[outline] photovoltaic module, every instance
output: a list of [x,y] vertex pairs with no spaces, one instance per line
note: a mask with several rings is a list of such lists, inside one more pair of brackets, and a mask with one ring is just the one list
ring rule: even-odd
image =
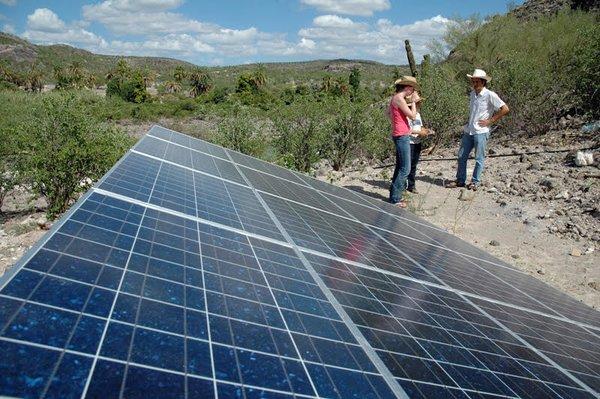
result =
[[128,153],[53,226],[52,230],[0,279],[0,396],[27,398],[598,398],[600,389],[600,313],[406,211],[377,200],[155,125]]

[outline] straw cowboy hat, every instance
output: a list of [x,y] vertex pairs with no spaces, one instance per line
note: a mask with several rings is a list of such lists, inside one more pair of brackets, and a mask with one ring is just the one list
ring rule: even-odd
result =
[[420,86],[415,77],[409,76],[402,76],[402,77],[398,79],[394,82],[394,86],[399,85],[403,85],[410,86],[417,90],[420,90]]
[[482,79],[488,81],[486,82],[490,82],[492,78],[489,75],[488,77],[486,73],[484,70],[480,69],[475,69],[472,75],[470,74],[465,75],[470,79],[475,78],[477,78]]

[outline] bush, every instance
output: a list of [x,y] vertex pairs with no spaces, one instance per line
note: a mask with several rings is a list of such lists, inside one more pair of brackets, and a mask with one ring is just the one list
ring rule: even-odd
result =
[[364,145],[367,137],[372,127],[370,116],[368,112],[368,105],[363,103],[354,103],[350,102],[346,99],[341,99],[335,103],[336,111],[326,127],[325,151],[335,172],[341,170],[352,157],[357,155],[357,150]]
[[19,138],[19,149],[22,155],[18,162],[18,169],[37,193],[46,197],[48,201],[47,213],[49,218],[53,218],[65,211],[78,194],[88,188],[89,182],[98,179],[117,161],[133,142],[117,129],[99,123],[86,113],[77,96],[71,93],[63,94],[55,93],[42,96],[34,105],[31,118],[17,126],[14,131],[14,135]]
[[512,133],[522,130],[532,134],[545,132],[559,116],[576,112],[589,112],[593,115],[598,115],[598,92],[600,77],[600,47],[599,42],[600,30],[597,20],[597,14],[567,10],[551,16],[545,16],[529,21],[522,21],[512,16],[501,16],[495,17],[475,31],[466,30],[465,34],[456,36],[461,38],[446,64],[455,71],[455,80],[466,87],[465,74],[477,67],[486,70],[493,78],[491,89],[496,91],[507,103],[512,112],[501,122]]
[[370,105],[366,111],[369,121],[367,134],[362,145],[357,149],[360,156],[364,156],[368,159],[373,159],[381,162],[387,159],[394,154],[394,147],[390,137],[390,131],[391,127],[389,119],[387,115],[387,100],[386,102]]
[[447,144],[462,132],[462,126],[467,122],[468,116],[468,110],[467,81],[456,78],[452,69],[445,65],[432,65],[424,70],[420,79],[424,99],[422,104],[421,115],[425,126],[436,130],[436,135],[433,139],[438,144]]
[[577,42],[573,52],[573,61],[568,70],[571,76],[577,76],[575,85],[576,93],[581,94],[581,107],[584,112],[589,112],[591,117],[595,119],[600,118],[600,24],[596,23],[582,26],[578,28],[578,34],[580,38]]
[[16,166],[16,163],[19,157],[18,149],[14,135],[8,133],[8,129],[0,129],[0,210],[0,215],[2,212],[2,208],[3,202],[7,194],[11,192],[21,181],[21,177]]
[[265,149],[265,138],[257,127],[254,117],[250,114],[246,108],[238,106],[233,109],[230,117],[224,118],[218,127],[217,134],[215,138],[216,143],[223,146],[251,156],[260,157]]
[[275,129],[275,137],[274,142],[278,155],[277,162],[283,166],[303,172],[308,172],[313,164],[321,159],[325,140],[324,131],[325,124],[324,115],[328,115],[327,110],[320,104],[307,101],[297,101],[288,106],[281,107],[273,118]]

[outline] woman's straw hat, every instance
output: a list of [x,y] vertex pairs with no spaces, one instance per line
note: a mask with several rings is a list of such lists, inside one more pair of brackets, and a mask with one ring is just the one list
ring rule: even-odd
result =
[[410,86],[417,90],[420,90],[420,86],[415,77],[409,76],[402,76],[402,77],[398,79],[394,82],[394,86],[399,85],[403,85]]

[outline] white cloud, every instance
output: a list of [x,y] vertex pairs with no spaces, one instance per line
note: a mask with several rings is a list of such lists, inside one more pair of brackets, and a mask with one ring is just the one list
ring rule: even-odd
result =
[[348,18],[343,18],[336,15],[324,15],[316,17],[313,21],[313,25],[318,27],[327,28],[353,29],[362,28],[365,24],[356,23]]
[[65,24],[52,10],[45,8],[39,8],[34,11],[34,13],[27,16],[27,27],[32,30],[44,32],[60,32],[65,30]]
[[190,56],[197,53],[210,53],[214,52],[214,48],[196,37],[186,34],[171,34],[163,36],[159,36],[143,41],[136,42],[126,41],[120,41],[116,40],[111,42],[106,51],[114,54],[143,55],[177,56],[177,55]]
[[157,0],[108,0],[101,3],[83,6],[83,18],[88,21],[99,22],[116,34],[154,35],[164,33],[193,33],[210,32],[216,29],[216,25],[186,18],[182,14],[164,11],[179,5],[180,0],[168,0],[164,3]]
[[21,35],[25,38],[36,43],[51,44],[59,43],[76,45],[95,49],[104,48],[107,44],[105,40],[99,36],[80,27],[76,24],[68,25],[57,16],[52,10],[45,8],[37,9],[27,17],[27,30]]
[[183,3],[183,0],[107,0],[100,4],[102,6],[120,11],[131,12],[151,11],[165,10],[175,8],[179,6]]
[[0,0],[0,4],[3,4],[8,6],[12,6],[16,5],[16,0]]
[[427,45],[432,39],[441,37],[451,21],[439,15],[434,17],[405,25],[397,25],[386,19],[380,19],[372,26],[353,22],[349,19],[330,15],[315,18],[312,27],[300,29],[298,35],[304,40],[309,40],[315,45],[310,47],[312,54],[321,57],[335,57],[372,59],[395,64],[406,63],[406,58],[404,47],[404,40],[409,38],[415,56],[419,60],[427,51]]
[[366,16],[371,16],[374,12],[383,11],[389,9],[391,5],[389,0],[301,0],[302,3],[309,6],[314,7],[320,11],[351,15]]
[[298,45],[298,47],[303,48],[310,50],[312,50],[316,47],[316,43],[313,40],[302,37]]
[[4,24],[2,28],[2,32],[3,31],[7,33],[14,34],[16,33],[16,29],[15,29],[14,25],[10,24]]

